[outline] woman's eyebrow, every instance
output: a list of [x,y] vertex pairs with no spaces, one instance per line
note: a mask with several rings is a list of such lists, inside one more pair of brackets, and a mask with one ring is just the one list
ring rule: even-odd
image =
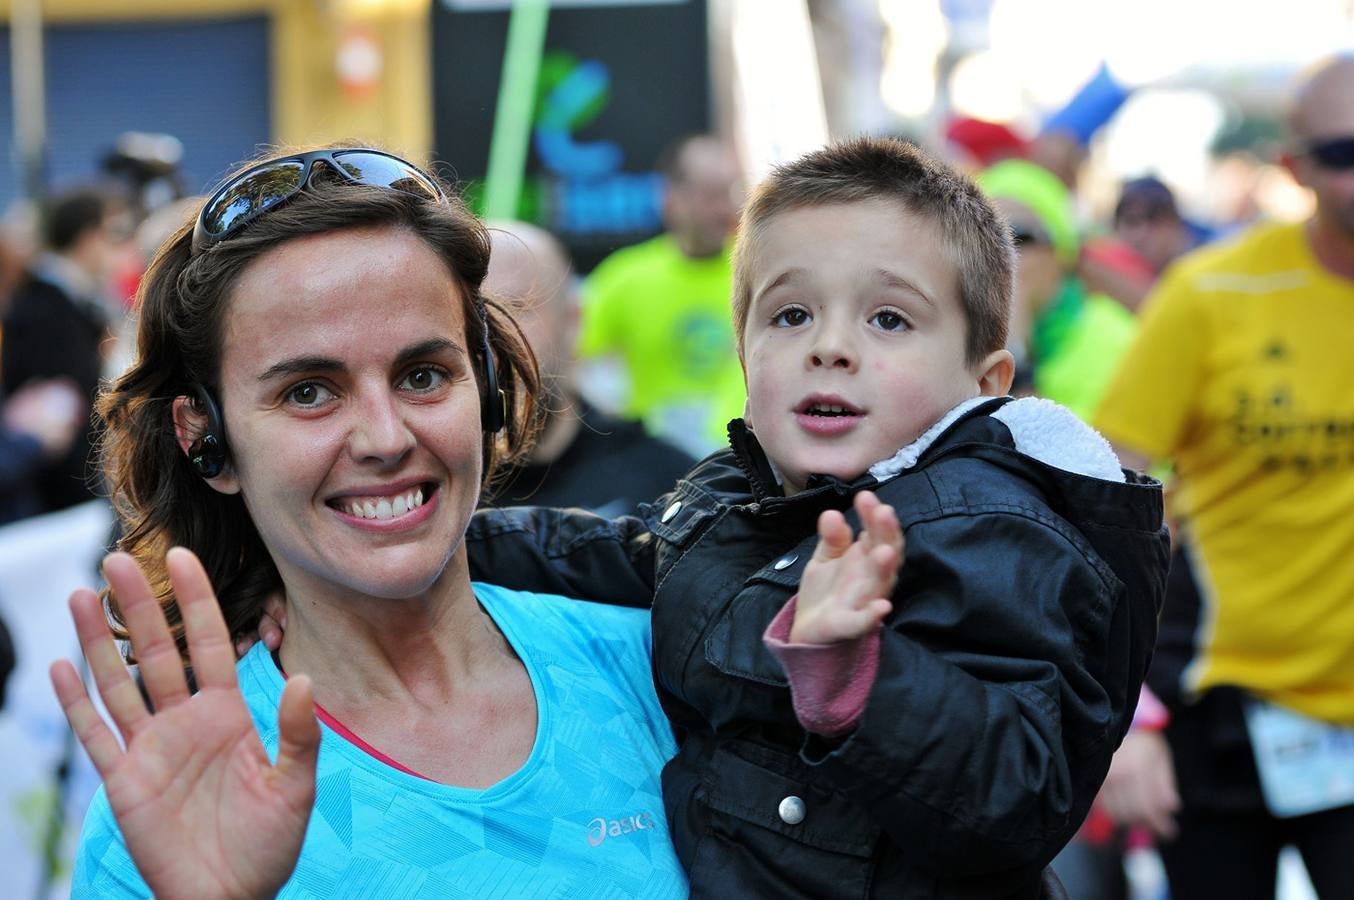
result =
[[461,347],[453,341],[445,338],[433,338],[410,345],[402,350],[395,358],[394,366],[398,368],[416,359],[437,355],[446,352],[461,354],[465,353]]
[[[334,358],[316,355],[304,355],[283,360],[274,364],[261,373],[258,380],[264,382],[283,376],[320,372],[343,372],[347,367],[342,361]],[[462,353],[460,346],[453,341],[443,338],[433,338],[407,346],[398,353],[394,361],[394,367],[399,367],[413,360],[446,352]]]
[[311,372],[325,372],[342,371],[346,368],[342,362],[333,358],[312,355],[295,357],[280,361],[271,366],[259,375],[258,381],[267,381],[282,376],[299,374]]

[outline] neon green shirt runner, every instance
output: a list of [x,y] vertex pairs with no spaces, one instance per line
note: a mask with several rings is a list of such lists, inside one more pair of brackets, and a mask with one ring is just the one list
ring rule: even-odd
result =
[[731,323],[732,270],[729,252],[707,259],[688,259],[669,236],[662,235],[612,254],[599,265],[585,282],[582,330],[579,351],[583,357],[616,356],[625,364],[631,387],[623,413],[643,421],[649,431],[700,455],[725,444],[727,421],[743,414],[745,390]]

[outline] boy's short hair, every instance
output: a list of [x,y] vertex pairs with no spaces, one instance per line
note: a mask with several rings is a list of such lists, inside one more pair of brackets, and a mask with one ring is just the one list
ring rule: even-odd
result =
[[959,299],[967,321],[966,362],[971,365],[1006,344],[1013,284],[1014,250],[1007,224],[973,182],[910,143],[892,138],[861,137],[830,145],[777,167],[753,189],[742,212],[733,258],[734,283],[733,306],[734,327],[740,354],[752,297],[750,269],[758,234],[774,216],[797,208],[892,198],[913,214],[930,220],[938,226],[956,268]]

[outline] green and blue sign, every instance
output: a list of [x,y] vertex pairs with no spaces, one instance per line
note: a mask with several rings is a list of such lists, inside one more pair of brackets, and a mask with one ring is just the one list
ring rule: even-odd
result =
[[[641,3],[551,9],[539,68],[526,171],[517,205],[517,217],[535,222],[557,234],[568,245],[583,272],[612,250],[652,235],[661,229],[662,178],[653,167],[663,148],[684,134],[709,130],[710,116],[705,0],[659,4]],[[482,202],[510,15],[504,10],[474,11],[439,5],[433,16],[435,150],[462,181],[473,205]]]

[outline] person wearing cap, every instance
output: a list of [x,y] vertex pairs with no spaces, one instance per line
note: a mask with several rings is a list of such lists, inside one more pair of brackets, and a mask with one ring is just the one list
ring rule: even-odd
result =
[[1205,228],[1187,220],[1180,214],[1173,191],[1163,182],[1152,175],[1125,181],[1114,211],[1114,229],[1117,237],[1135,251],[1157,276],[1161,275],[1170,263],[1208,240],[1211,236]]
[[1012,159],[997,163],[978,176],[979,185],[1009,221],[1017,251],[1017,276],[1012,322],[1013,341],[1023,344],[1016,358],[1025,360],[1034,393],[1065,405],[1083,419],[1089,419],[1114,370],[1117,360],[1133,338],[1134,316],[1113,299],[1088,291],[1076,271],[1081,246],[1070,192],[1058,177],[1033,162]]
[[1143,767],[1144,780],[1167,767],[1180,792],[1174,839],[1160,846],[1174,899],[1274,897],[1279,849],[1295,844],[1320,898],[1354,896],[1354,711],[1354,397],[1340,368],[1354,333],[1354,57],[1341,56],[1318,67],[1296,91],[1288,123],[1291,137],[1284,164],[1315,199],[1315,213],[1304,222],[1258,224],[1229,241],[1188,254],[1171,267],[1144,306],[1137,335],[1094,420],[1130,467],[1169,457],[1176,464],[1178,509],[1187,521],[1185,550],[1199,580],[1197,603],[1180,605],[1169,595],[1149,683],[1171,712],[1158,767]]

